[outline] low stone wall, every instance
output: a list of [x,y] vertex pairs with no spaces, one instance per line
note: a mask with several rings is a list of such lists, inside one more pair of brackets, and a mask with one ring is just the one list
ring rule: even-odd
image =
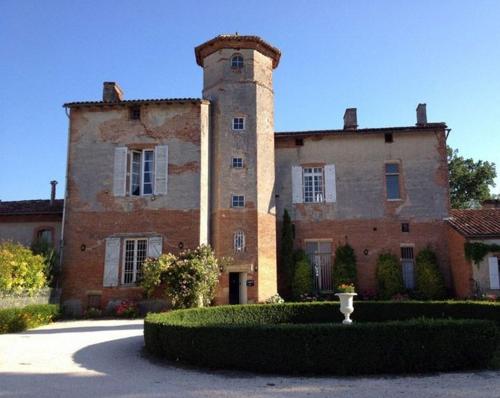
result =
[[56,289],[46,288],[31,296],[27,293],[14,295],[4,295],[0,294],[0,308],[6,308],[23,307],[27,305],[36,304],[59,304],[60,297],[61,293],[61,289]]

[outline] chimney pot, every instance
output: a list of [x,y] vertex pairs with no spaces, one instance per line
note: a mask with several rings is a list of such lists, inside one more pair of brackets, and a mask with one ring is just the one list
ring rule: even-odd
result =
[[53,206],[54,204],[55,199],[56,195],[56,186],[58,182],[55,180],[54,180],[50,182],[51,186],[51,190],[50,205]]
[[119,102],[123,100],[124,95],[123,91],[120,87],[116,82],[104,82],[103,85],[103,101],[106,102]]
[[422,126],[427,124],[426,104],[424,103],[419,103],[416,109],[417,117],[417,121],[416,125],[418,126]]
[[344,130],[356,130],[358,126],[357,121],[357,109],[355,108],[347,108],[344,115]]

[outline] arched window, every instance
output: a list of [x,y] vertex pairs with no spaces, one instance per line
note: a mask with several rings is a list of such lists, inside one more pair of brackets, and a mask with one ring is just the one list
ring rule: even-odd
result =
[[236,54],[232,56],[231,61],[231,68],[235,70],[239,70],[243,68],[244,64],[243,58],[242,55],[238,54]]
[[245,248],[245,236],[243,232],[242,231],[238,231],[234,233],[234,252],[237,253],[243,252]]
[[36,232],[35,239],[39,242],[44,242],[47,244],[52,245],[54,241],[54,231],[52,228],[48,227],[43,227],[36,230]]

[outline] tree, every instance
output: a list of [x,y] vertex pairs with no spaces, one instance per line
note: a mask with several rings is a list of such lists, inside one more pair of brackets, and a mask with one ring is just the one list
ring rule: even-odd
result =
[[284,278],[284,282],[285,292],[282,294],[287,298],[289,293],[292,291],[292,281],[294,277],[293,238],[293,229],[290,217],[288,212],[285,208],[284,213],[281,237],[280,256],[280,271]]
[[381,299],[390,299],[395,295],[402,292],[404,290],[403,285],[403,281],[400,264],[396,256],[390,253],[383,253],[378,256],[376,273],[378,285],[378,294]]
[[424,299],[442,299],[445,295],[445,290],[443,277],[439,269],[437,257],[434,251],[428,247],[419,252],[416,258],[416,289],[418,297]]
[[298,249],[294,254],[294,273],[292,283],[292,292],[293,298],[297,300],[303,295],[311,294],[313,289],[312,276],[312,271],[306,253],[302,250]]
[[333,281],[336,287],[342,284],[355,284],[356,282],[357,271],[356,268],[356,257],[353,249],[350,245],[346,243],[345,245],[339,245],[335,252],[335,257],[333,271]]
[[465,208],[472,207],[491,197],[489,186],[495,186],[494,179],[496,176],[496,167],[494,163],[480,160],[476,162],[471,158],[466,159],[458,154],[458,150],[454,150],[447,146],[450,189],[450,198],[452,208]]

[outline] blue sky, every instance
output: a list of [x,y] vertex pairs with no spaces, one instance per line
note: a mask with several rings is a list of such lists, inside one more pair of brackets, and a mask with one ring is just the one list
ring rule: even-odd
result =
[[[282,50],[282,60],[275,74],[276,131],[340,128],[345,107],[357,107],[359,127],[414,125],[416,104],[426,102],[429,122],[445,121],[452,130],[448,142],[464,156],[495,162],[500,167],[500,0],[341,1],[260,1],[256,0],[206,1],[55,1],[1,0],[0,5],[0,162],[0,200],[48,198],[50,189],[49,180],[59,180],[58,197],[63,196],[66,162],[68,120],[61,106],[64,102],[101,99],[102,81],[118,81],[128,98],[201,97],[202,69],[195,64],[193,47],[221,33],[256,34]],[[499,178],[494,192],[500,192]]]

